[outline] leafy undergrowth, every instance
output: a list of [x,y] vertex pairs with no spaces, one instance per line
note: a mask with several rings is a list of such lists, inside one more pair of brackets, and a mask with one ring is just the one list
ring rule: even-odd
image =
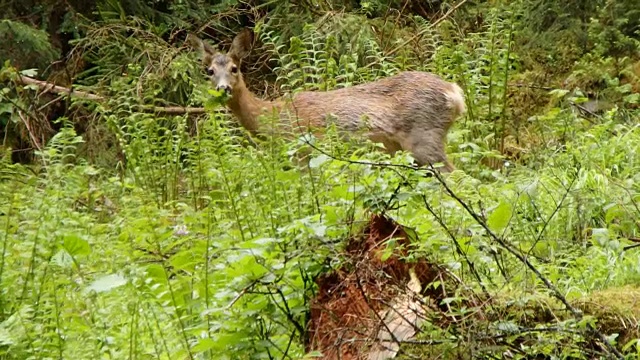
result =
[[[0,189],[1,289],[0,351],[5,359],[186,358],[244,359],[303,357],[307,341],[311,299],[315,298],[317,277],[343,265],[346,239],[357,237],[372,213],[383,212],[416,234],[405,260],[426,259],[445,268],[459,280],[456,294],[440,301],[454,312],[446,328],[425,324],[415,341],[428,339],[439,347],[412,346],[404,353],[425,358],[434,348],[446,355],[471,347],[484,356],[525,357],[529,354],[591,358],[618,351],[633,359],[638,353],[633,287],[640,278],[640,255],[629,239],[635,239],[637,213],[640,130],[635,126],[607,120],[576,135],[561,149],[547,149],[544,160],[536,169],[515,165],[494,172],[460,161],[458,170],[441,179],[407,167],[411,159],[404,153],[392,159],[367,147],[353,148],[331,135],[315,143],[308,166],[297,166],[289,159],[308,145],[273,138],[251,145],[231,131],[225,116],[216,113],[201,123],[192,138],[182,126],[153,139],[144,135],[158,131],[158,123],[135,114],[137,131],[129,131],[123,146],[129,171],[115,175],[95,167],[74,155],[82,140],[69,127],[62,130],[39,155],[40,167],[27,167],[2,161]],[[486,304],[467,306],[476,295],[492,300]],[[486,175],[482,180],[467,174],[466,169]],[[457,160],[474,154],[457,152]],[[389,252],[399,244],[388,241]]]
[[[637,220],[640,215],[640,148],[637,39],[604,20],[617,17],[603,6],[589,22],[561,30],[553,39],[586,27],[584,50],[572,41],[558,48],[556,40],[547,43],[553,54],[540,47],[536,27],[545,28],[549,16],[540,16],[541,23],[525,26],[528,10],[544,11],[545,0],[524,8],[515,2],[457,20],[454,13],[436,28],[422,18],[413,18],[411,27],[383,30],[388,38],[378,39],[376,27],[362,26],[365,16],[348,14],[307,24],[308,18],[298,16],[293,33],[281,31],[287,16],[257,23],[256,30],[270,61],[275,62],[276,93],[340,88],[370,81],[405,70],[430,70],[464,87],[468,110],[449,132],[448,152],[459,170],[442,178],[411,167],[409,154],[384,155],[371,144],[352,147],[330,129],[323,140],[250,139],[231,125],[230,117],[213,109],[204,117],[143,112],[154,104],[202,105],[207,92],[194,55],[164,41],[164,26],[152,27],[146,20],[116,16],[118,12],[101,12],[105,18],[92,24],[77,48],[95,67],[78,78],[88,91],[105,95],[105,102],[68,101],[69,109],[80,109],[76,119],[59,118],[56,126],[62,129],[50,140],[35,125],[50,125],[47,118],[26,111],[43,107],[33,87],[19,83],[16,70],[7,64],[2,71],[0,122],[38,150],[33,166],[12,165],[8,152],[0,161],[0,357],[4,359],[294,359],[321,355],[305,352],[312,339],[312,305],[319,297],[318,281],[340,269],[353,275],[354,259],[348,259],[349,239],[360,239],[372,215],[383,215],[401,225],[412,241],[408,248],[390,238],[380,245],[380,258],[409,264],[426,263],[444,269],[453,281],[423,281],[423,295],[443,287],[447,290],[432,298],[434,315],[447,321],[423,321],[415,337],[402,344],[399,355],[408,358],[637,358],[640,354],[637,329],[637,285],[640,280],[640,252]],[[396,25],[379,18],[371,21],[387,27]],[[308,163],[295,161],[301,154],[311,154]],[[368,279],[389,279],[383,270]],[[82,121],[87,130],[80,135],[74,131]],[[594,100],[610,101],[604,110]],[[358,339],[334,337],[351,344]]]

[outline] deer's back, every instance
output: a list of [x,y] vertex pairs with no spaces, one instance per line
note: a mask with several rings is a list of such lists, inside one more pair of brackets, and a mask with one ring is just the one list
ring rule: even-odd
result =
[[454,91],[454,85],[433,74],[422,72],[403,72],[396,75],[373,82],[330,91],[314,91],[295,93],[292,103],[286,108],[301,120],[313,126],[323,126],[330,115],[334,116],[339,127],[345,130],[353,131],[364,128],[363,116],[366,120],[367,126],[376,132],[389,133],[405,133],[417,128],[440,128],[446,131],[454,120],[455,111],[447,94]]

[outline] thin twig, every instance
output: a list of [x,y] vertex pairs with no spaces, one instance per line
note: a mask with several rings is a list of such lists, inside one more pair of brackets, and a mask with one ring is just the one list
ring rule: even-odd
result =
[[256,280],[250,284],[244,287],[232,300],[225,308],[227,310],[232,308],[235,303],[255,285],[258,281]]

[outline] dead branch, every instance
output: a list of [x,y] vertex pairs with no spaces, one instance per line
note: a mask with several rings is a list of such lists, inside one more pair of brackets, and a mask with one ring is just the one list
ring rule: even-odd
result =
[[34,85],[46,92],[51,92],[59,94],[66,94],[80,98],[90,100],[99,101],[103,101],[106,99],[104,97],[97,95],[64,87],[55,85],[55,84],[44,81],[39,80],[23,75],[19,75],[20,81],[24,84],[30,85]]
[[[100,102],[105,101],[105,97],[87,92],[65,87],[59,86],[49,82],[35,79],[24,75],[19,75],[20,82],[26,85],[34,85],[44,91],[59,94],[64,94],[78,98]],[[143,109],[153,112],[173,115],[190,114],[205,114],[205,109],[201,107],[185,107],[177,106],[163,107],[147,105],[142,105]]]

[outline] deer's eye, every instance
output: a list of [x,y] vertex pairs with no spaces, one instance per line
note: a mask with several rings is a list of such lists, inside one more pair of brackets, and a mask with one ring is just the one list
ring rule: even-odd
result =
[[231,71],[234,75],[235,74],[238,72],[238,69],[236,65],[233,65],[231,69]]
[[214,70],[210,68],[206,68],[205,70],[206,72],[209,76],[213,76],[215,72],[214,71]]

